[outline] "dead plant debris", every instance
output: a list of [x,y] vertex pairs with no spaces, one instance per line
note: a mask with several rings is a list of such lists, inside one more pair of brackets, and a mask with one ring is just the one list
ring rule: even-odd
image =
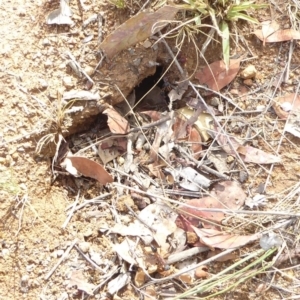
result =
[[[5,83],[0,109],[4,108],[1,138],[0,173],[2,224],[1,231],[2,283],[3,299],[21,298],[60,299],[174,299],[231,297],[242,287],[248,287],[241,298],[256,299],[258,291],[268,298],[287,299],[300,293],[296,276],[299,271],[299,156],[300,119],[299,108],[299,32],[296,25],[287,26],[266,20],[257,9],[267,5],[246,1],[180,1],[172,6],[150,1],[73,1],[61,0],[59,4],[47,1],[38,10],[43,19],[31,34],[32,23],[38,16],[34,10],[39,4],[28,3],[16,15],[25,18],[20,30],[1,13],[5,31],[10,33],[0,48],[4,64],[0,71]],[[43,78],[33,81],[22,77],[31,67]],[[55,148],[51,164],[42,157],[42,149]],[[277,15],[287,7],[270,2]],[[29,49],[20,49],[13,42],[20,39]],[[38,155],[33,161],[33,147],[38,140]],[[17,286],[9,273],[17,274],[20,278]],[[16,0],[13,7],[6,4],[5,11],[19,7]],[[287,9],[295,7],[293,0],[288,0]],[[115,106],[116,96],[125,101]],[[294,271],[287,275],[280,268]],[[25,29],[30,39],[22,38]],[[49,187],[45,193],[45,180]]]

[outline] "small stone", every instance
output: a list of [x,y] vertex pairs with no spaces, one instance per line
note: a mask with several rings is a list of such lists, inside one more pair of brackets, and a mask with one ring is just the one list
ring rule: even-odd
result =
[[195,277],[198,278],[207,278],[208,276],[208,272],[207,272],[208,270],[206,266],[202,266],[198,267],[195,271]]
[[25,183],[21,183],[20,185],[19,183],[19,187],[23,190],[27,190],[27,187]]
[[78,244],[79,249],[84,253],[87,253],[89,251],[90,247],[90,243],[86,242],[82,242]]
[[39,79],[40,90],[41,88],[43,90],[48,88],[48,84],[46,80],[44,79]]
[[57,97],[57,92],[52,90],[51,92],[50,90],[50,94],[49,92],[48,96],[51,100],[52,99],[56,99]]
[[230,92],[232,95],[239,95],[239,93],[238,89],[231,89]]
[[56,251],[56,255],[57,257],[61,257],[64,253],[64,250],[61,249]]
[[4,259],[9,256],[10,252],[9,249],[2,249],[2,256]]
[[236,159],[232,156],[228,156],[226,160],[227,163],[231,163]]
[[94,68],[93,68],[90,66],[86,66],[84,70],[85,70],[86,74],[90,76],[94,74]]
[[244,79],[248,79],[255,78],[257,73],[257,71],[254,65],[250,65],[248,66],[240,73],[240,77],[242,77]]
[[247,79],[243,81],[244,84],[248,86],[252,86],[253,84],[253,83],[252,79]]
[[11,155],[11,156],[14,161],[17,161],[19,157],[18,153],[16,152]]
[[94,233],[92,229],[89,228],[83,233],[84,237],[89,237],[93,235],[93,233]]
[[215,97],[213,97],[210,101],[210,105],[216,107],[218,107],[220,103],[220,102],[219,98]]
[[239,180],[241,183],[245,183],[243,182],[247,181],[248,177],[248,173],[242,170],[242,171],[239,172]]
[[25,284],[26,282],[27,284],[29,280],[29,276],[27,275],[23,275],[21,279],[21,283]]
[[196,243],[199,239],[197,235],[193,232],[187,232],[187,242],[188,244],[192,244]]
[[42,45],[45,46],[50,46],[51,44],[50,40],[46,38],[42,41]]
[[62,70],[66,68],[66,64],[65,63],[61,63],[58,67],[58,69]]
[[74,87],[74,83],[72,82],[72,78],[68,76],[65,76],[63,79],[63,85],[68,89],[72,88]]
[[120,157],[117,157],[117,161],[119,166],[122,166],[124,164],[125,160],[122,156],[118,156]]
[[144,48],[146,48],[146,49],[151,47],[152,45],[152,43],[148,40],[146,40],[143,44]]

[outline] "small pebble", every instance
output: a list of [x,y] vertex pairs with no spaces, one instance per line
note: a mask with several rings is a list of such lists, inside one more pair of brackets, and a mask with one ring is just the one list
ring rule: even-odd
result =
[[78,244],[79,249],[84,253],[87,253],[89,251],[90,247],[90,243],[86,242],[82,242]]
[[47,81],[43,79],[39,79],[39,84],[41,89],[47,89],[48,85]]
[[202,266],[198,267],[195,271],[195,277],[198,278],[206,278],[208,277],[208,273],[207,270],[208,270],[206,266]]
[[210,105],[216,107],[218,107],[220,104],[220,100],[218,99],[220,98],[214,97],[210,100]]
[[68,76],[65,76],[63,79],[63,85],[68,89],[72,88],[73,86],[74,88],[74,83],[72,82],[72,78]]
[[248,179],[248,173],[244,171],[240,171],[239,174],[239,180],[242,184],[243,183]]
[[94,68],[93,68],[90,66],[86,66],[84,70],[85,70],[86,74],[90,76],[94,74]]
[[9,249],[2,249],[2,257],[4,258],[8,257],[10,253]]
[[88,228],[83,234],[84,237],[88,237],[92,236],[94,232],[93,231],[91,228]]
[[19,187],[23,190],[27,190],[27,188],[26,184],[22,183],[18,185],[20,186]]
[[42,45],[45,46],[50,46],[51,44],[50,40],[46,38],[42,41]]
[[242,77],[244,79],[251,79],[256,77],[257,71],[254,65],[250,65],[248,66],[240,73],[240,77]]
[[13,160],[16,161],[18,160],[19,156],[17,152],[15,153],[14,153],[11,155]]
[[146,40],[143,44],[144,48],[146,48],[146,49],[151,47],[152,45],[152,43],[148,40]]
[[248,86],[252,86],[253,85],[253,81],[251,79],[247,79],[243,81],[244,84]]

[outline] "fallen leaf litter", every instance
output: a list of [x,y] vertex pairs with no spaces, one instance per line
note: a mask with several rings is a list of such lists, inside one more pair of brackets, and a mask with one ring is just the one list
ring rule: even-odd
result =
[[[68,271],[66,283],[67,289],[77,288],[83,294],[94,295],[101,289],[116,296],[122,288],[132,284],[154,297],[158,297],[157,289],[152,289],[150,284],[161,283],[177,277],[181,283],[192,285],[199,278],[209,278],[211,270],[209,264],[223,257],[232,261],[238,258],[235,251],[263,236],[259,243],[265,251],[275,247],[280,248],[283,241],[274,233],[268,235],[267,241],[262,231],[244,233],[234,228],[236,219],[223,226],[228,217],[235,218],[239,215],[256,214],[254,210],[265,205],[268,200],[260,195],[250,196],[234,178],[230,172],[237,170],[244,171],[256,164],[277,164],[283,162],[278,152],[269,147],[269,152],[260,149],[261,145],[249,146],[235,134],[229,135],[217,115],[221,112],[203,102],[202,106],[175,108],[175,102],[188,102],[185,93],[194,91],[199,102],[203,101],[196,84],[182,76],[185,85],[174,83],[167,95],[169,103],[169,111],[136,111],[131,118],[106,103],[102,108],[102,115],[108,116],[105,140],[89,141],[96,154],[79,148],[80,156],[66,151],[64,143],[59,143],[54,160],[53,171],[56,176],[63,169],[75,177],[83,176],[97,180],[101,188],[110,192],[88,200],[79,195],[69,209],[68,221],[61,227],[68,228],[71,217],[81,210],[85,211],[85,216],[99,220],[96,231],[91,228],[84,233],[84,239],[97,239],[99,234],[105,236],[107,249],[113,258],[109,261],[87,242],[75,240],[66,248],[61,257],[45,276],[45,281],[50,279],[74,248],[88,264],[103,274],[97,284],[88,281],[85,267]],[[135,21],[135,17],[116,30],[99,45],[111,60],[117,53],[146,39],[159,30],[155,28],[157,20],[172,21],[178,9],[165,7],[158,12],[147,14],[141,13],[143,25],[147,27],[142,36],[135,28],[131,42],[121,40]],[[222,61],[216,61],[195,74],[207,96],[215,92],[219,93],[238,75],[241,59],[231,60],[227,72]],[[293,127],[299,120],[297,93],[275,99],[273,108],[280,119],[294,120]],[[71,11],[66,0],[61,0],[59,9],[51,12],[47,18],[47,24],[73,24]],[[254,32],[264,43],[277,42],[298,38],[299,31],[283,30],[275,34],[270,30],[264,29],[263,33]],[[98,93],[72,89],[61,96],[65,103],[76,101],[99,101],[100,97]],[[76,63],[78,74],[84,74],[88,83],[85,87],[90,87],[96,82]],[[213,156],[220,150],[224,156],[219,156],[225,166],[218,168]],[[201,262],[196,255],[205,251],[216,255]],[[138,210],[133,193],[145,196],[139,200],[145,203]],[[89,179],[83,178],[76,181],[79,191]],[[66,110],[69,115],[80,113],[80,109]],[[114,222],[100,221],[105,213]],[[286,131],[298,136],[297,130],[286,127]],[[107,46],[112,39],[117,39],[112,48]],[[190,235],[197,239],[192,242],[186,238]],[[245,203],[251,211],[242,211]],[[66,80],[65,88],[73,88]],[[23,286],[29,280],[22,277]],[[241,77],[245,79],[251,78],[241,73]],[[284,216],[284,211],[273,215]],[[165,202],[170,196],[174,201]],[[286,215],[294,215],[287,210]],[[72,60],[77,60],[69,53]],[[152,46],[148,41],[147,48]],[[158,104],[153,102],[152,108]],[[232,163],[227,163],[229,157]]]

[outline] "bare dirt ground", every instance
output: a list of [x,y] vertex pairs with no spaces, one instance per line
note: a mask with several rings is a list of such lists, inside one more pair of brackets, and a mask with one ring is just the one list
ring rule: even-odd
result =
[[[85,88],[85,81],[77,78],[69,67],[65,53],[70,51],[86,71],[97,66],[99,60],[97,44],[98,28],[97,23],[92,23],[83,30],[82,23],[95,13],[104,12],[103,37],[138,11],[138,7],[122,10],[115,8],[111,5],[89,0],[83,2],[87,9],[83,10],[79,2],[71,1],[72,19],[75,23],[73,27],[65,26],[47,25],[45,19],[49,12],[59,7],[58,1],[43,0],[29,1],[13,0],[0,2],[1,26],[0,65],[0,116],[0,227],[0,299],[87,299],[85,294],[69,284],[71,273],[75,270],[84,270],[85,281],[96,286],[103,283],[98,294],[88,299],[107,299],[100,293],[105,291],[105,276],[117,266],[117,258],[107,237],[99,232],[100,228],[110,227],[114,224],[109,211],[102,207],[98,211],[101,216],[91,218],[86,211],[75,213],[66,228],[61,229],[67,217],[67,209],[75,200],[80,189],[80,197],[91,199],[111,191],[90,180],[79,181],[61,176],[52,184],[51,157],[53,150],[46,147],[39,156],[35,150],[40,138],[56,130],[59,98],[63,91]],[[159,62],[166,66],[171,59],[162,45],[150,50],[140,44],[135,49],[135,54],[124,51],[110,63],[106,62],[93,77],[95,84],[94,89],[99,92],[101,100],[96,106],[84,108],[82,122],[68,127],[69,134],[85,132],[95,122],[106,103],[115,104],[122,101],[122,97],[114,87],[116,83],[126,96],[145,78],[155,73],[155,67],[146,65],[150,61]],[[243,88],[250,92],[261,87],[258,91],[237,101],[240,106],[250,110],[260,105],[269,106],[273,91],[269,84],[284,66],[289,49],[288,43],[268,44],[264,47],[256,37],[249,35],[252,29],[246,24],[238,28],[245,37],[245,42],[235,48],[236,54],[251,51],[254,58],[243,63],[243,69],[250,63],[256,66],[259,76],[251,86],[245,86],[239,76],[226,91],[227,95]],[[273,168],[249,165],[250,176],[243,186],[245,192],[254,193],[264,185],[270,171],[271,176],[265,192],[269,199],[267,210],[273,210],[288,193],[288,188],[298,185],[300,170],[299,139],[286,133],[279,150],[283,162]],[[287,296],[299,295],[299,290],[290,288],[299,278],[296,268],[289,273],[290,277],[272,278],[275,287],[262,294],[256,291],[258,283],[254,282],[227,296],[237,299],[287,299],[281,287],[291,292]],[[279,122],[274,112],[270,111],[262,118],[252,118],[249,122],[256,128],[262,129],[255,141],[256,145],[265,150],[276,149],[281,138],[281,131],[284,124]],[[101,261],[99,269],[92,268],[73,247],[67,259],[61,263],[48,279],[47,275],[73,243],[79,244],[85,242],[91,249],[90,253],[97,253]],[[296,41],[292,61],[293,69],[289,80],[279,92],[294,92],[299,80],[300,48]],[[186,61],[185,67],[189,74],[193,73],[195,66],[195,55],[190,44],[186,44],[182,51]],[[129,285],[113,299],[138,299],[139,292]],[[221,51],[215,51],[213,42],[207,51],[206,59],[210,63],[221,58]],[[274,9],[282,25],[289,21],[284,4],[276,3],[283,9],[283,13]],[[287,238],[290,242],[299,240],[298,232],[288,229]],[[173,66],[167,76],[171,82],[177,80],[178,71]],[[270,18],[270,12],[258,12],[259,22]],[[142,59],[137,67],[133,62],[138,57]],[[287,266],[296,265],[300,262],[294,259]],[[234,126],[240,126],[236,123],[227,126],[234,132]],[[93,34],[91,42],[85,40]],[[203,66],[204,62],[200,60],[199,64]],[[295,220],[295,229],[299,221]]]

